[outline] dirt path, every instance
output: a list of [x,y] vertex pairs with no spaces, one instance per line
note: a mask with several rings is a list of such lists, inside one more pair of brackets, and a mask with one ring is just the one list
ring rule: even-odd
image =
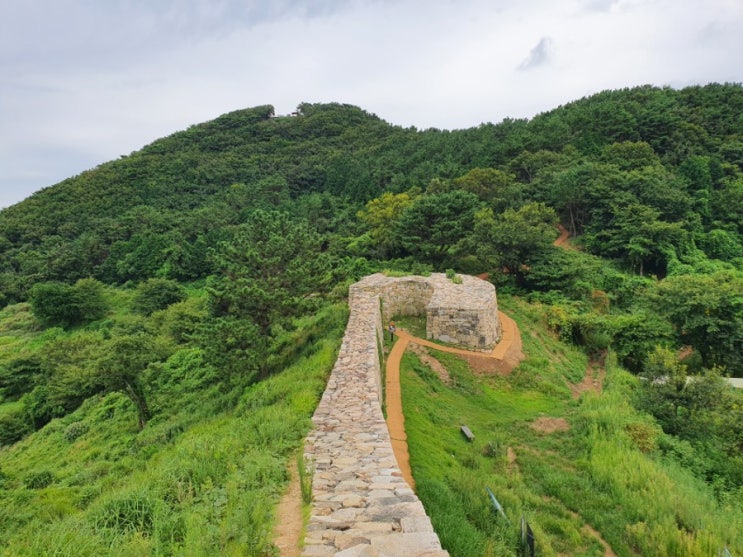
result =
[[299,476],[296,467],[296,462],[292,459],[292,464],[288,468],[290,480],[287,490],[282,497],[277,509],[276,524],[274,532],[274,542],[280,552],[280,557],[299,557],[301,553],[299,546],[303,525],[302,501]]
[[574,250],[576,249],[573,245],[568,242],[570,236],[569,232],[562,224],[558,224],[558,229],[560,233],[559,237],[553,242],[554,246],[569,250]]
[[582,382],[571,386],[571,391],[574,399],[578,399],[583,392],[590,391],[601,394],[606,373],[603,363],[603,357],[601,361],[593,360],[589,361],[586,368],[586,372]]
[[400,365],[401,359],[412,337],[403,331],[397,331],[398,338],[388,356],[386,367],[385,398],[387,418],[387,424],[391,439],[393,451],[402,474],[412,489],[416,489],[409,462],[409,454],[404,424],[404,416],[402,408],[400,380]]
[[409,344],[412,343],[429,348],[463,356],[468,359],[487,360],[497,361],[506,366],[510,366],[508,373],[523,359],[521,339],[520,333],[516,324],[510,317],[499,311],[498,314],[503,328],[501,340],[491,352],[478,352],[453,347],[443,346],[430,341],[415,337],[403,330],[398,329],[396,334],[398,338],[388,356],[386,367],[385,397],[387,417],[387,423],[391,438],[394,453],[403,476],[413,490],[415,486],[409,462],[409,454],[404,424],[404,416],[402,408],[400,380],[400,364],[402,356]]

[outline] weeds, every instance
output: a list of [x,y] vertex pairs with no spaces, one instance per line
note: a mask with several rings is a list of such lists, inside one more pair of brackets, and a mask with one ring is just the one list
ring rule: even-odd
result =
[[305,505],[310,505],[313,499],[312,484],[314,469],[312,462],[305,461],[304,454],[301,450],[297,455],[297,467],[299,478],[302,501]]
[[[739,495],[717,501],[712,488],[672,461],[659,455],[658,446],[669,442],[649,416],[638,414],[628,399],[637,381],[617,367],[612,353],[608,357],[604,393],[586,395],[574,403],[567,386],[582,376],[587,362],[584,354],[559,342],[544,327],[535,309],[505,295],[499,301],[521,327],[526,359],[509,377],[476,377],[459,359],[431,351],[455,379],[454,384],[444,386],[430,370],[411,354],[404,355],[401,379],[411,464],[420,497],[443,544],[452,557],[517,554],[519,547],[518,523],[522,515],[527,518],[535,536],[538,555],[604,555],[604,546],[585,526],[593,527],[616,554],[672,557],[714,555],[726,545],[734,555],[743,551],[743,516]],[[551,434],[537,432],[531,425],[538,416],[565,418],[572,428]],[[484,488],[491,487],[512,526],[495,514]],[[470,444],[459,433],[459,424],[466,423],[476,436]],[[679,452],[692,450],[677,443]]]

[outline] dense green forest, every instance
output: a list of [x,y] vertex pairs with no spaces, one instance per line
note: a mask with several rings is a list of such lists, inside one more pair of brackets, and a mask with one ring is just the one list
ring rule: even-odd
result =
[[[270,555],[271,506],[286,479],[283,464],[303,439],[345,324],[344,296],[349,283],[375,271],[488,273],[500,296],[539,309],[540,326],[599,364],[608,359],[641,379],[621,391],[629,406],[664,433],[652,454],[702,481],[717,504],[740,509],[743,498],[743,401],[724,376],[743,377],[743,86],[714,84],[677,90],[647,86],[599,93],[533,117],[453,131],[396,127],[352,105],[301,104],[295,116],[275,116],[271,105],[236,111],[175,134],[39,192],[0,214],[0,543],[11,555],[66,554],[181,554],[184,547],[195,547],[193,554],[241,554]],[[553,246],[559,227],[571,233],[570,249]],[[627,543],[620,555],[651,554]],[[218,455],[208,464],[198,457],[199,450]],[[693,534],[698,527],[684,522],[677,530]],[[714,539],[715,543],[742,544],[741,539]],[[234,520],[251,526],[235,532]]]

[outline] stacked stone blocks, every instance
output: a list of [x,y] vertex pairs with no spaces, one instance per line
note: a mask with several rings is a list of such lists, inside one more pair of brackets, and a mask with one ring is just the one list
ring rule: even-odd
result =
[[[305,460],[314,466],[312,508],[303,550],[303,556],[372,557],[443,557],[449,554],[444,551],[419,499],[403,478],[394,456],[389,433],[381,409],[381,375],[380,348],[385,330],[384,324],[394,315],[412,315],[426,313],[436,321],[431,335],[447,335],[456,342],[483,347],[493,344],[499,331],[494,290],[490,284],[465,276],[462,285],[456,285],[444,276],[391,278],[380,275],[372,275],[351,286],[349,294],[350,315],[344,338],[325,391],[313,417],[314,427],[305,442]],[[453,297],[438,296],[439,289],[449,286],[441,281],[460,287]],[[442,307],[442,300],[463,303],[462,309]],[[474,299],[481,297],[486,309],[475,307]],[[492,309],[496,322],[486,315]],[[438,301],[433,309],[430,303]]]

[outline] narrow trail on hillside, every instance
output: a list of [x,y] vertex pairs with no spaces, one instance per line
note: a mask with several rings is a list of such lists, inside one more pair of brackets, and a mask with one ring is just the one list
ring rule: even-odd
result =
[[578,399],[582,393],[589,391],[596,393],[601,393],[603,389],[603,385],[606,373],[603,363],[603,357],[599,360],[593,360],[589,361],[586,367],[585,375],[581,383],[571,385],[570,387],[574,399]]
[[509,317],[499,310],[498,315],[503,328],[500,342],[489,352],[480,352],[442,345],[413,336],[403,330],[398,329],[396,334],[398,338],[388,356],[386,365],[385,396],[387,419],[387,424],[392,442],[393,451],[403,476],[413,490],[415,486],[409,461],[410,460],[404,423],[400,382],[400,365],[402,356],[411,342],[428,348],[479,360],[495,360],[508,367],[508,373],[523,359],[521,338],[518,325]]
[[[587,364],[585,375],[582,382],[571,386],[572,395],[574,399],[580,398],[581,394],[588,391],[598,393],[602,393],[605,376],[604,358],[597,360],[592,360]],[[567,250],[577,250],[575,246],[568,242],[570,236],[569,232],[562,224],[558,224],[559,236],[553,243],[554,246]],[[583,529],[591,536],[595,537],[604,548],[604,557],[616,557],[615,553],[599,532],[594,529],[590,524],[586,523]]]
[[276,512],[276,525],[274,531],[274,542],[280,552],[281,557],[300,557],[300,542],[303,526],[302,498],[298,472],[295,464],[288,467],[290,478],[288,487],[281,499]]
[[558,237],[553,243],[554,247],[559,247],[563,249],[570,250],[574,250],[577,248],[568,242],[570,236],[569,232],[562,224],[558,224],[558,229],[560,233]]
[[[569,385],[574,399],[578,399],[583,392],[590,391],[598,393],[602,392],[605,375],[605,370],[603,362],[605,355],[597,360],[592,360],[588,363],[584,377],[580,383]],[[576,247],[568,242],[570,236],[569,232],[562,224],[558,224],[559,236],[553,243],[554,246],[566,250],[576,250]]]

